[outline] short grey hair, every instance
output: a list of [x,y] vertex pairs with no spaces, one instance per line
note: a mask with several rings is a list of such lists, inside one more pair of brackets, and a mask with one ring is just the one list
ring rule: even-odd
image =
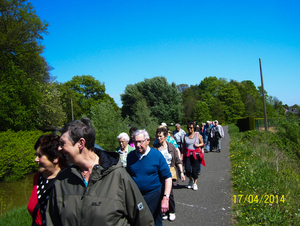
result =
[[142,134],[143,134],[145,139],[149,139],[150,138],[148,132],[145,130],[136,130],[138,131],[134,132],[133,137],[135,141],[135,136]]
[[182,126],[178,123],[174,125],[176,126],[174,127],[180,126],[178,127]]
[[118,142],[121,138],[124,138],[126,142],[129,142],[129,137],[127,133],[124,132],[120,133],[117,137]]

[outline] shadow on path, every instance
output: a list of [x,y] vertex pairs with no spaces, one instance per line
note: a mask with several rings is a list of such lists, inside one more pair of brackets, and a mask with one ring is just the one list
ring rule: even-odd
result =
[[229,150],[229,146],[230,138],[228,132],[228,126],[224,126],[225,137],[222,140],[222,149],[220,153],[214,152],[205,153],[206,167],[201,166],[201,174],[198,179],[198,191],[193,191],[195,190],[185,188],[188,183],[188,179],[184,182],[179,181],[179,187],[174,189],[173,188],[176,205],[176,220],[172,222],[167,220],[162,223],[165,225],[179,226],[190,225],[196,226],[205,225],[233,225],[231,221],[232,220],[231,205],[232,207],[231,198],[231,182]]

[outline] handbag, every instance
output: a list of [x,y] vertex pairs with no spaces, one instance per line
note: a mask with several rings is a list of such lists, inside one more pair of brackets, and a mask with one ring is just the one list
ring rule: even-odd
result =
[[171,166],[170,167],[170,171],[172,175],[172,180],[177,180],[177,175],[176,168]]

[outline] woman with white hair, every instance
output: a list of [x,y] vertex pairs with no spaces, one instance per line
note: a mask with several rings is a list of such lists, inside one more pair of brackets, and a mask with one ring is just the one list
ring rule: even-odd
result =
[[123,132],[118,135],[117,139],[120,145],[120,147],[116,148],[115,152],[119,153],[121,161],[122,161],[123,165],[123,167],[126,167],[127,165],[127,155],[135,148],[131,147],[128,143],[129,141],[129,137],[127,133]]

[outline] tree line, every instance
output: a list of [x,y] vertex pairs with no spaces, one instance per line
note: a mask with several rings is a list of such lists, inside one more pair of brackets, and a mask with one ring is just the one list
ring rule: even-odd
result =
[[[198,84],[193,85],[168,83],[165,77],[156,77],[133,84],[128,84],[121,98],[123,106],[119,108],[114,101],[105,91],[105,85],[90,75],[76,75],[71,80],[64,83],[60,83],[50,76],[51,68],[42,55],[44,47],[42,44],[43,36],[48,34],[47,29],[48,23],[41,20],[30,3],[25,0],[1,0],[0,5],[0,84],[1,94],[0,105],[1,131],[14,130],[12,131],[30,130],[52,126],[60,127],[65,123],[83,116],[90,117],[95,124],[103,129],[99,131],[102,137],[109,133],[112,126],[119,127],[111,129],[118,131],[122,128],[127,132],[129,125],[136,125],[143,128],[154,127],[160,122],[173,123],[185,123],[194,119],[199,123],[204,121],[218,119],[220,123],[232,123],[237,118],[245,116],[263,117],[262,90],[249,80],[240,82],[232,80],[228,81],[224,78],[206,77]],[[284,104],[275,97],[266,95],[267,111],[269,117],[285,116]]]

